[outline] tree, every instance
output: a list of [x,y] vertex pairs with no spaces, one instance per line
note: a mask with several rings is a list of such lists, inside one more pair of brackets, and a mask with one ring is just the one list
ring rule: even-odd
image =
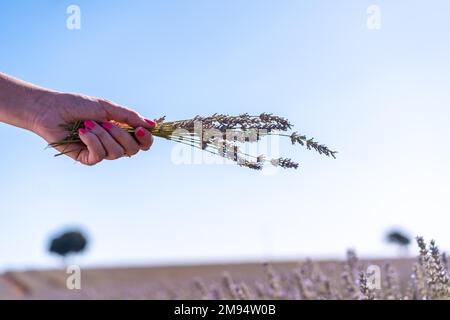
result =
[[391,244],[398,245],[399,249],[404,251],[405,252],[409,251],[408,250],[408,246],[410,245],[411,241],[411,237],[404,232],[400,230],[390,230],[386,235],[386,241]]
[[88,243],[87,239],[81,231],[74,230],[70,231],[66,231],[52,239],[51,239],[49,247],[49,253],[56,254],[60,256],[65,260],[68,255],[82,253],[86,248]]

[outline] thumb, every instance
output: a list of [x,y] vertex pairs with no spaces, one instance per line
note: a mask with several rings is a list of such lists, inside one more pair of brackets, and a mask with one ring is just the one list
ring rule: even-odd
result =
[[133,127],[142,127],[150,129],[154,128],[156,124],[155,122],[151,120],[145,119],[135,111],[109,101],[104,99],[99,99],[99,102],[103,107],[106,113],[107,120],[114,120],[123,123],[125,123]]

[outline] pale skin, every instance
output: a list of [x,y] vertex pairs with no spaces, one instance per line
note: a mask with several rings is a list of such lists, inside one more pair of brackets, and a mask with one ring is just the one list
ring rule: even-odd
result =
[[[80,120],[84,121],[85,129],[80,129],[79,133],[82,143],[70,145],[69,149],[57,148],[60,152],[64,151],[66,155],[83,164],[91,166],[105,160],[114,160],[126,156],[133,156],[141,150],[149,150],[153,142],[153,137],[149,130],[155,126],[155,122],[144,118],[134,111],[104,99],[97,98],[76,94],[59,92],[43,88],[0,73],[0,121],[18,127],[28,130],[40,136],[48,143],[53,143],[64,139],[68,133],[61,125],[70,124]],[[136,128],[134,136],[112,123],[112,120],[130,125]]]

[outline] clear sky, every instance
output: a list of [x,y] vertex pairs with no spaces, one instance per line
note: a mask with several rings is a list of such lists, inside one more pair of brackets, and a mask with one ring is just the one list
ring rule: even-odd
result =
[[[174,1],[0,1],[0,71],[57,90],[104,97],[134,108],[150,119],[165,115],[170,119],[181,119],[220,112],[229,114],[271,112],[287,117],[296,125],[296,129],[340,151],[337,161],[306,151],[282,146],[281,152],[301,161],[301,170],[281,171],[274,175],[261,175],[243,168],[217,165],[176,165],[171,161],[172,142],[156,140],[151,151],[132,158],[85,167],[63,158],[53,158],[44,141],[28,132],[0,123],[0,269],[57,266],[57,261],[46,253],[47,237],[66,226],[81,226],[91,237],[90,250],[79,261],[85,265],[148,264],[299,258],[342,257],[348,247],[354,248],[363,256],[388,256],[396,252],[383,243],[383,233],[391,226],[401,226],[412,234],[435,238],[442,247],[449,249],[450,178],[450,61],[450,2],[446,0],[262,1]],[[66,7],[76,3],[81,9],[81,30],[67,30]],[[381,30],[367,28],[367,8],[373,3],[381,9]]]

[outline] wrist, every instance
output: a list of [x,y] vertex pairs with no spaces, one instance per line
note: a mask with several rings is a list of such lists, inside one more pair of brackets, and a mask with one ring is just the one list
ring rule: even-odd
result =
[[50,108],[54,106],[55,95],[58,93],[44,89],[40,89],[32,92],[29,97],[25,103],[25,112],[21,115],[20,122],[20,127],[24,128],[37,134],[39,134],[39,128],[42,127],[44,121],[48,113]]
[[0,122],[2,122],[28,130],[34,131],[36,121],[43,110],[43,105],[47,102],[51,100],[51,96],[55,93],[50,91],[19,80],[0,73]]

